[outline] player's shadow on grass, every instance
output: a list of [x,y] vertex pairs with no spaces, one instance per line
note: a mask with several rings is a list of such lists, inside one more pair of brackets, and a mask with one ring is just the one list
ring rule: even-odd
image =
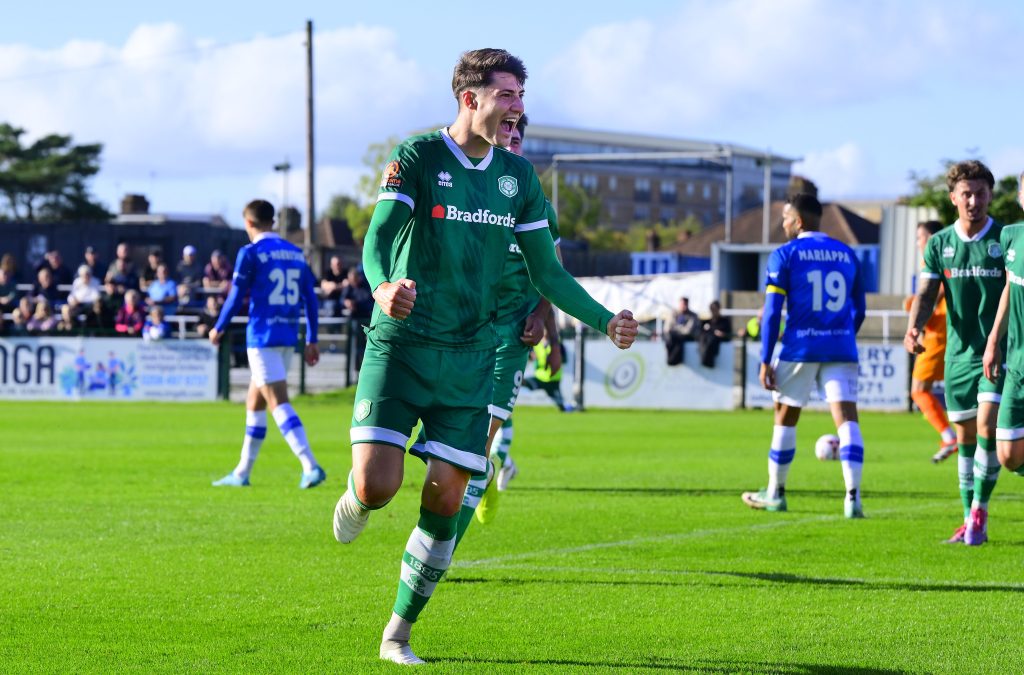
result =
[[[655,487],[622,487],[538,486],[540,487],[517,486],[515,492],[557,492],[600,493],[625,496],[639,494],[654,496],[721,496],[738,497],[743,488],[677,488]],[[956,494],[948,492],[903,491],[878,491],[872,490],[864,493],[866,498],[925,499],[945,499],[956,500]],[[842,497],[843,489],[835,490],[787,490],[787,495],[791,497],[835,498],[837,496]],[[1006,498],[1019,499],[1016,495]]]
[[655,657],[648,661],[612,661],[573,659],[508,659],[449,657],[429,658],[430,663],[538,666],[538,669],[554,667],[598,668],[634,672],[640,670],[667,670],[676,672],[727,673],[747,672],[752,673],[769,673],[776,675],[901,675],[909,671],[888,669],[793,663],[778,663],[720,660],[698,660],[690,662],[677,659]]

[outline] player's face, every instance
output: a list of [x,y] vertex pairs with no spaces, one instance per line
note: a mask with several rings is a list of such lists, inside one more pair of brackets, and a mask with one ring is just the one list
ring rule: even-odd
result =
[[991,191],[986,180],[976,179],[958,181],[950,195],[952,203],[956,206],[961,222],[978,225],[984,223],[988,217],[988,208],[992,198]]
[[931,234],[923,227],[919,227],[916,231],[916,246],[918,251],[922,252],[925,250],[927,242]]
[[514,75],[510,73],[497,72],[492,75],[491,83],[475,91],[476,111],[473,120],[473,132],[492,145],[507,147],[511,144],[512,135],[519,118],[524,112],[523,99],[524,89]]
[[521,131],[517,128],[515,128],[512,133],[511,140],[508,149],[513,153],[522,156],[522,138]]
[[783,216],[782,225],[785,233],[788,239],[793,239],[797,237],[799,233],[800,222],[798,212],[789,204],[785,204],[783,211]]

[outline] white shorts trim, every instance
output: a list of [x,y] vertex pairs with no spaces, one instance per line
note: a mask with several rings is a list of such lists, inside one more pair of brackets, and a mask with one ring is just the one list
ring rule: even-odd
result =
[[491,416],[498,419],[502,420],[503,422],[508,419],[512,415],[512,411],[501,408],[492,404],[488,404],[488,411]]
[[952,422],[959,422],[971,420],[976,418],[978,410],[975,408],[973,409],[958,411],[947,411],[947,417]]
[[773,392],[773,401],[795,407],[805,407],[810,397],[812,387],[816,389],[822,399],[829,403],[844,402],[857,403],[859,370],[857,363],[843,362],[794,362],[778,360],[775,362],[776,384],[777,390]]
[[251,374],[251,380],[257,387],[286,380],[291,358],[294,353],[294,347],[271,347],[253,348],[249,347],[247,353]]
[[996,441],[1016,441],[1024,438],[1024,428],[1011,429],[997,428],[996,433]]
[[977,399],[979,403],[1001,403],[1001,394],[997,392],[983,392],[979,393]]
[[390,444],[398,446],[404,449],[409,440],[409,436],[396,431],[380,427],[354,427],[350,428],[350,442],[354,444],[357,443],[372,443],[377,442]]
[[460,450],[437,441],[427,440],[424,454],[438,458],[456,466],[466,469],[474,473],[485,473],[487,459],[482,455]]

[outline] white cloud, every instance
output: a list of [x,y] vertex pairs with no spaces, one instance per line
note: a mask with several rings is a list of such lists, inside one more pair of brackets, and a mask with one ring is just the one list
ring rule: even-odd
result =
[[865,196],[864,189],[865,182],[869,174],[869,165],[862,149],[856,143],[847,142],[835,148],[818,151],[808,152],[802,161],[793,165],[793,173],[809,178],[817,185],[822,195],[833,198],[840,197]]

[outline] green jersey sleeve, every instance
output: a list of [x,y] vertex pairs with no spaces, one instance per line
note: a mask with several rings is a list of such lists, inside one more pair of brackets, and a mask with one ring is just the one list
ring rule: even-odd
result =
[[420,159],[415,147],[409,143],[402,143],[393,150],[382,172],[377,202],[364,242],[363,259],[364,273],[373,291],[382,283],[390,280],[393,245],[399,232],[413,214],[418,194],[418,183]]
[[942,237],[932,236],[928,240],[923,257],[923,266],[920,275],[923,278],[942,279],[941,247],[942,245]]

